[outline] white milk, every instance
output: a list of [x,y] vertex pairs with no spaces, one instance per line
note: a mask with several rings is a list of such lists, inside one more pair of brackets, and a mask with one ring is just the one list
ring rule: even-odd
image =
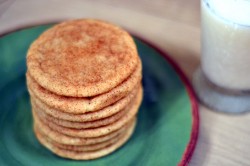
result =
[[226,88],[238,90],[250,90],[250,0],[203,0],[202,5],[202,69],[204,73],[208,78],[212,82],[219,86]]

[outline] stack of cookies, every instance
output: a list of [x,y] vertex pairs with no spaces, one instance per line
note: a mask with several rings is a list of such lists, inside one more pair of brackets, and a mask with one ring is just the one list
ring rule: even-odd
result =
[[107,155],[123,145],[130,137],[134,130],[136,122],[136,117],[142,98],[142,88],[141,83],[142,73],[142,65],[134,42],[130,35],[125,31],[118,27],[99,20],[87,19],[83,19],[64,22],[53,27],[46,31],[35,40],[30,47],[27,54],[27,84],[31,99],[35,134],[40,143],[59,156],[72,159],[85,160],[93,159]]

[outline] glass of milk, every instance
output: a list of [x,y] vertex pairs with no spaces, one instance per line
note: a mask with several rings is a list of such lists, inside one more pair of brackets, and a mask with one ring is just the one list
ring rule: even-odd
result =
[[218,111],[231,112],[244,112],[250,110],[250,0],[201,0],[201,9],[202,13],[201,28],[201,40],[202,44],[201,53],[201,66],[195,74],[194,77],[194,86],[198,96],[204,104]]

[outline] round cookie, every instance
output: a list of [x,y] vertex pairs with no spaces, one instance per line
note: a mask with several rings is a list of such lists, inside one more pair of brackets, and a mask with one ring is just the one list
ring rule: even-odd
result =
[[135,43],[132,38],[127,32],[120,28],[111,24],[99,20],[89,19],[81,19],[77,20],[67,21],[54,26],[41,34],[32,44],[29,49],[27,55],[27,67],[30,74],[37,82],[41,86],[50,91],[59,95],[77,97],[89,97],[98,95],[109,91],[123,82],[127,78],[130,76],[135,69],[139,59]]
[[97,137],[108,134],[119,129],[120,128],[130,121],[130,120],[134,118],[134,117],[137,113],[142,100],[142,88],[140,88],[136,98],[132,106],[128,111],[122,118],[115,122],[106,126],[101,127],[97,128],[89,129],[73,129],[60,126],[55,124],[51,122],[46,121],[46,119],[39,118],[36,114],[35,110],[34,112],[33,110],[33,117],[38,121],[40,121],[51,128],[52,129],[67,135],[75,137],[79,137],[88,138]]
[[92,121],[84,122],[77,122],[65,120],[55,118],[46,113],[33,102],[32,103],[32,108],[34,112],[35,110],[37,114],[40,118],[45,119],[46,119],[46,121],[53,123],[57,125],[69,128],[81,129],[94,128],[95,128],[107,125],[112,123],[116,121],[122,117],[126,113],[127,113],[129,107],[127,107],[124,109],[115,114],[108,117]]
[[99,143],[104,142],[111,139],[116,137],[125,132],[133,125],[134,125],[133,121],[131,122],[130,122],[118,130],[103,136],[91,138],[83,138],[67,136],[67,135],[61,133],[54,130],[53,130],[39,121],[36,120],[36,118],[34,118],[34,130],[37,131],[38,131],[44,135],[45,135],[50,139],[56,142],[67,145],[91,145]]
[[72,114],[64,112],[61,111],[50,107],[43,103],[38,99],[35,97],[32,91],[30,91],[31,98],[31,102],[38,106],[42,110],[49,115],[54,117],[54,118],[71,121],[78,122],[83,122],[92,121],[108,117],[113,115],[124,109],[131,103],[129,102],[132,102],[136,96],[136,95],[138,92],[139,87],[135,89],[133,89],[133,90],[129,95],[123,98],[112,105],[106,107],[100,110],[83,114]]
[[134,128],[135,122],[133,122],[133,125],[132,125],[124,132],[106,141],[100,143],[88,145],[68,145],[59,143],[50,139],[45,135],[40,132],[38,131],[40,130],[35,130],[36,135],[38,134],[49,142],[55,146],[65,150],[78,151],[92,151],[101,149],[106,147],[112,144],[113,144],[123,137],[124,137],[127,132],[132,128]]
[[106,93],[98,95],[98,96],[91,97],[85,98],[87,97],[72,97],[60,96],[49,91],[40,86],[29,74],[29,72],[28,71],[26,75],[28,88],[30,92],[32,92],[36,98],[37,98],[49,106],[54,108],[59,109],[64,112],[76,114],[95,111],[103,108],[107,106],[111,105],[122,98],[128,95],[131,91],[137,87],[141,80],[141,62],[140,64],[139,62],[138,67],[134,73],[127,79],[119,85],[113,89]]
[[38,134],[36,132],[36,135],[41,144],[43,145],[54,153],[58,155],[59,156],[66,158],[78,160],[89,160],[101,157],[107,155],[111,153],[120,147],[131,137],[134,130],[134,127],[133,127],[129,129],[123,137],[113,144],[102,149],[95,151],[84,152],[80,151],[66,150],[56,146],[51,143]]
[[78,151],[82,152],[95,151],[101,149],[102,149],[115,143],[120,139],[127,133],[122,133],[124,134],[118,135],[118,136],[104,142],[96,144],[90,145],[74,146],[76,145],[68,145],[60,144],[56,142],[50,141],[52,140],[46,140],[48,141],[55,146],[61,149],[72,151]]

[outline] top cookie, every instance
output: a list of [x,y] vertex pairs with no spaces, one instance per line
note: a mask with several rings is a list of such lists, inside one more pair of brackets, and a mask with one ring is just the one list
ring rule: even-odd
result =
[[134,41],[127,32],[118,27],[99,20],[87,19],[68,21],[55,26],[46,31],[35,40],[30,47],[27,54],[27,67],[31,76],[44,88],[59,95],[78,97],[89,97],[104,93],[115,87],[126,79],[134,71],[138,61],[138,55]]

